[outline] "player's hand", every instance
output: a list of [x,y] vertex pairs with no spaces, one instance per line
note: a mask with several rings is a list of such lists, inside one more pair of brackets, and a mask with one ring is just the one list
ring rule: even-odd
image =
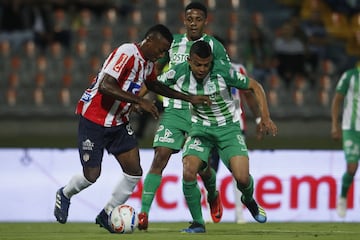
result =
[[139,107],[145,111],[150,113],[155,119],[158,119],[160,114],[159,113],[158,109],[157,108],[153,102],[146,99],[141,99],[143,100],[138,103]]
[[336,140],[340,140],[342,136],[342,134],[341,130],[339,126],[335,126],[337,127],[332,127],[331,132],[332,139]]
[[205,105],[210,106],[212,102],[211,101],[209,97],[207,96],[200,95],[202,96],[197,95],[193,95],[192,97],[191,95],[191,98],[190,102],[194,105]]
[[131,104],[130,108],[129,113],[135,112],[141,114],[142,114],[142,110],[139,105],[140,104]]
[[271,134],[272,136],[276,136],[278,132],[278,130],[276,124],[269,118],[262,118],[260,123],[258,124],[260,129],[259,130],[262,135],[267,135]]

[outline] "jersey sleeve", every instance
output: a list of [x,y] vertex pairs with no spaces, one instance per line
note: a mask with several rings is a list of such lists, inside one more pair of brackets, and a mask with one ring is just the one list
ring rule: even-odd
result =
[[213,44],[213,55],[214,59],[222,61],[225,63],[229,63],[230,65],[230,59],[227,53],[225,48],[219,41],[214,38],[212,38]]
[[134,59],[135,59],[131,51],[124,51],[120,48],[115,50],[110,54],[110,55],[106,61],[103,71],[116,79],[118,79],[123,78],[120,76],[122,76],[126,77],[131,71],[133,67],[134,63]]
[[[240,72],[235,70],[231,67],[228,70],[228,75],[224,78],[228,86],[234,87],[238,89],[248,89],[249,87],[249,83],[250,81],[248,77]],[[226,74],[225,72],[224,74]]]
[[340,78],[337,84],[336,88],[336,92],[337,92],[343,95],[346,95],[347,91],[349,87],[350,78],[349,76],[350,74],[348,70],[347,72],[343,73]]
[[174,85],[176,82],[176,77],[175,79],[176,72],[177,71],[173,69],[169,69],[169,70],[163,73],[159,76],[158,75],[158,80],[168,86]]
[[184,62],[173,66],[167,71],[162,74],[158,77],[158,80],[164,83],[165,85],[170,86],[175,85],[181,76],[185,75],[189,70],[188,63],[186,62]]
[[233,68],[231,64],[224,63],[223,61],[219,60],[215,59],[217,60],[214,60],[212,74],[214,74],[223,78],[225,82],[228,87],[234,87],[238,89],[248,89],[250,80],[249,77],[241,73]]

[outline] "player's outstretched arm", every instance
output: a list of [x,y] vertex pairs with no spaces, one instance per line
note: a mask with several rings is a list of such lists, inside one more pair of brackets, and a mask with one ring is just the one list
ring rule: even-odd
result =
[[241,90],[240,97],[242,98],[242,102],[246,102],[253,115],[256,120],[255,119],[256,125],[256,135],[257,139],[261,140],[263,137],[263,135],[260,128],[261,117],[257,100],[252,90]]
[[208,96],[203,96],[187,95],[172,89],[167,86],[159,81],[145,81],[146,85],[147,88],[152,91],[163,96],[176,99],[180,99],[191,103],[194,105],[206,105],[210,106],[211,105],[211,101]]
[[250,80],[249,85],[249,89],[252,89],[254,93],[258,103],[261,116],[260,129],[261,132],[266,135],[271,134],[274,136],[277,134],[278,130],[276,125],[272,120],[270,117],[270,114],[268,106],[265,92],[262,86],[255,80],[251,78],[249,78]]

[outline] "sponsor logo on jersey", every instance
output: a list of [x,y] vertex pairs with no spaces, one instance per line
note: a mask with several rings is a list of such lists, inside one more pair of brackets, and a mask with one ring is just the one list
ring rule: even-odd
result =
[[199,152],[204,152],[204,148],[199,146],[200,144],[201,146],[201,142],[200,139],[196,138],[194,139],[194,143],[189,145],[188,149],[193,149]]
[[85,91],[82,96],[81,99],[81,101],[85,102],[89,102],[91,98],[91,94],[90,93]]
[[92,151],[94,146],[94,143],[92,142],[88,139],[82,142],[82,148],[83,150]]
[[173,135],[171,131],[168,129],[166,129],[165,132],[165,136],[163,136],[167,138]]
[[189,55],[190,54],[180,53],[174,53],[172,57],[172,58],[171,62],[180,63],[187,61],[187,59]]
[[157,132],[162,131],[164,129],[164,125],[160,125],[157,130]]
[[119,72],[124,64],[125,64],[128,58],[128,56],[127,55],[123,53],[119,58],[113,68],[114,71]]
[[157,133],[154,137],[154,142],[158,142],[159,138],[159,135]]
[[134,82],[131,82],[127,90],[129,92],[133,93],[134,95],[138,95],[138,94],[140,90],[141,85],[138,84]]
[[165,129],[165,133],[163,137],[159,137],[159,141],[162,142],[173,143],[176,141],[172,138],[170,137],[174,134],[168,129]]

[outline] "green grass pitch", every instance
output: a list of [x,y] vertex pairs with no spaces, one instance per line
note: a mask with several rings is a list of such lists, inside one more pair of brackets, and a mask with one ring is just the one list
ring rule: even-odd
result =
[[104,240],[113,239],[136,240],[178,240],[182,239],[191,240],[242,240],[257,240],[261,239],[272,240],[287,240],[291,239],[300,240],[307,240],[309,239],[320,240],[324,239],[329,240],[354,240],[360,239],[360,223],[319,223],[315,222],[309,223],[285,223],[281,222],[260,224],[256,223],[237,224],[231,223],[207,224],[206,227],[207,232],[202,234],[188,234],[180,233],[179,230],[190,225],[187,223],[150,223],[148,232],[145,232],[136,230],[134,233],[122,235],[118,234],[111,234],[93,223],[77,223],[71,222],[63,225],[56,223],[12,223],[0,222],[0,240]]

